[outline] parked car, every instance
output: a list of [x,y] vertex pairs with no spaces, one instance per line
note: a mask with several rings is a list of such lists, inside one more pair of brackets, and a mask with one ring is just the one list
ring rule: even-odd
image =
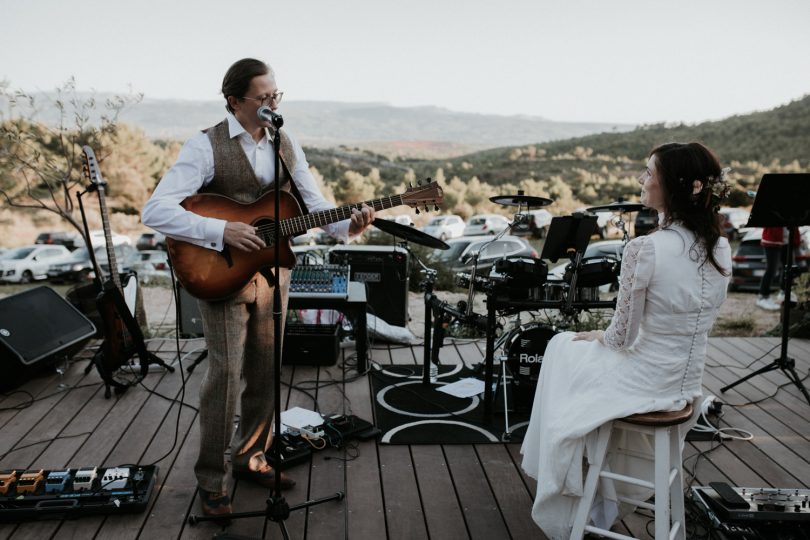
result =
[[147,250],[161,250],[166,251],[166,238],[162,233],[156,232],[148,232],[142,234],[136,242],[136,249],[140,251]]
[[75,232],[70,232],[61,231],[57,232],[48,232],[40,233],[35,240],[35,244],[62,245],[71,251],[81,246],[84,242],[82,236]]
[[489,235],[495,235],[505,229],[509,226],[509,220],[502,216],[493,214],[479,214],[471,217],[468,221],[464,229],[464,236]]
[[[623,253],[624,243],[622,240],[605,240],[591,243],[587,247],[583,256],[583,260],[594,258],[607,257],[620,261]],[[549,269],[548,276],[548,280],[562,280],[565,274],[566,268],[571,261],[566,260]],[[600,286],[600,291],[605,292],[613,291],[618,289],[618,282]]]
[[[106,245],[106,238],[103,230],[90,231],[90,239],[93,246],[102,246]],[[113,245],[118,245],[122,244],[131,245],[131,241],[128,236],[121,235],[111,231],[111,238]]]
[[414,226],[413,220],[410,215],[406,214],[401,214],[397,215],[386,216],[381,219],[386,219],[402,225],[410,226]]
[[[615,214],[612,211],[606,210],[604,211],[590,212],[597,216],[597,233],[600,239],[606,239],[612,227],[612,219]],[[576,212],[588,212],[587,207],[581,207],[574,211]]]
[[750,216],[749,211],[739,208],[722,207],[719,211],[722,219],[721,228],[730,241],[740,238],[745,233],[744,229]]
[[[762,228],[752,228],[745,233],[732,257],[732,275],[730,285],[731,291],[744,289],[749,290],[759,290],[761,279],[766,269],[765,251],[761,244]],[[795,265],[801,268],[808,269],[809,254],[804,244],[794,250]],[[781,263],[774,277],[772,287],[777,289],[781,280],[782,266]]]
[[334,245],[340,241],[325,231],[319,228],[315,228],[293,238],[292,242],[294,246],[304,246],[309,245],[313,246]]
[[296,258],[296,265],[311,265],[324,264],[327,248],[321,245],[314,245],[312,246],[306,245],[300,246],[293,246],[292,250]]
[[34,280],[46,278],[49,266],[53,263],[66,259],[70,256],[70,251],[63,245],[45,245],[41,244],[16,248],[4,254],[0,262],[0,281],[22,283],[28,283]]
[[476,272],[480,275],[488,275],[495,261],[503,257],[517,256],[538,257],[538,253],[525,239],[510,235],[506,235],[495,241],[481,236],[463,237],[447,240],[450,249],[444,250],[434,250],[430,257],[431,262],[454,273],[463,272],[469,272],[472,268],[473,254],[483,249],[479,256]]
[[645,208],[637,212],[634,223],[634,233],[635,237],[646,235],[658,226],[658,214],[656,210],[651,208]]
[[521,222],[513,228],[512,234],[526,234],[536,238],[545,238],[553,216],[550,212],[544,209],[535,210],[529,211],[525,222]]
[[167,252],[162,250],[145,250],[136,252],[133,256],[133,261],[130,265],[131,270],[135,271],[138,275],[139,282],[145,284],[158,279],[170,279],[170,272]]
[[[54,283],[67,282],[78,282],[87,281],[95,277],[95,273],[87,247],[82,247],[75,251],[67,258],[50,265],[47,271],[47,278]],[[134,256],[138,253],[132,246],[125,244],[120,244],[114,247],[116,260],[120,272],[130,271],[135,260]],[[105,277],[109,277],[109,267],[105,245],[95,247],[94,252],[97,261]]]
[[452,215],[442,215],[434,217],[420,230],[444,241],[448,239],[461,237],[464,233],[465,226],[464,222],[460,216],[451,214]]

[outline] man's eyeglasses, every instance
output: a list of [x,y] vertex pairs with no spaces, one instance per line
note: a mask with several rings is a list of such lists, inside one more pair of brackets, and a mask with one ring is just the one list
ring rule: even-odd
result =
[[284,92],[277,92],[273,94],[256,98],[244,96],[242,99],[247,99],[260,102],[260,106],[270,106],[274,101],[277,105],[281,100]]

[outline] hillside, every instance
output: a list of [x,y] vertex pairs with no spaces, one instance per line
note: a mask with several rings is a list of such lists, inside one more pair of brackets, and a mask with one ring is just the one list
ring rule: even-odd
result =
[[[548,197],[555,201],[550,210],[556,214],[565,214],[581,206],[606,203],[622,197],[637,201],[639,188],[635,179],[653,145],[674,140],[701,140],[717,151],[722,162],[734,168],[731,179],[736,188],[728,204],[741,207],[751,204],[744,192],[755,187],[765,172],[810,172],[810,95],[775,109],[694,125],[645,125],[629,131],[494,148],[451,158],[411,158],[411,154],[435,155],[435,146],[424,141],[403,142],[399,139],[359,145],[346,144],[332,148],[304,145],[310,165],[326,196],[341,204],[364,200],[401,191],[403,184],[432,176],[444,186],[445,200],[441,210],[467,216],[483,212],[508,213],[510,209],[489,203],[489,196],[522,190],[527,194]],[[101,166],[107,179],[113,225],[122,232],[139,231],[139,211],[168,166],[175,160],[180,143],[154,139],[137,126],[124,124],[116,139],[105,138]],[[65,229],[43,211],[11,209],[5,201],[0,204],[0,236],[17,244],[31,241],[32,230],[43,227]],[[25,181],[9,158],[14,148],[6,142],[0,149],[0,189],[26,197]],[[31,140],[24,150],[39,160],[44,156],[55,157],[54,139],[41,124],[29,124],[23,130]],[[335,108],[325,103],[320,109],[314,106],[309,112],[333,110],[333,121],[343,115],[354,120],[385,117],[386,107],[372,105]],[[404,133],[416,124],[399,115],[377,124],[378,134],[398,129]],[[186,120],[199,126],[209,123],[208,109],[188,107]],[[444,154],[459,152],[465,144],[446,141]],[[460,113],[447,113],[446,127],[457,121]],[[426,107],[420,114],[443,116],[441,111]],[[35,185],[34,193],[47,194],[44,184]],[[431,214],[416,215],[417,224],[423,223]],[[73,177],[78,179],[79,163],[72,163]],[[146,107],[143,113],[157,114],[158,109]],[[125,110],[127,115],[142,107],[138,106]],[[299,119],[294,113],[287,113],[287,117]],[[351,122],[344,122],[348,134]]]
[[480,183],[490,187],[484,193],[509,192],[521,187],[530,194],[570,198],[572,203],[561,206],[562,211],[578,204],[598,204],[615,200],[619,197],[633,198],[639,190],[634,178],[651,148],[662,142],[700,140],[715,150],[723,163],[734,167],[732,179],[738,185],[730,204],[742,205],[749,204],[743,192],[754,186],[765,172],[798,172],[810,170],[810,95],[775,109],[694,125],[656,125],[642,126],[626,133],[606,133],[545,143],[497,148],[441,160],[392,159],[360,148],[312,149],[308,153],[310,164],[318,169],[325,178],[340,178],[348,169],[366,175],[376,170],[383,183],[396,186],[403,180],[403,170],[410,170],[416,178],[440,176],[450,185],[463,190]]
[[[634,127],[628,124],[558,122],[539,117],[490,115],[459,112],[437,107],[397,107],[381,103],[351,103],[320,101],[298,101],[285,99],[279,111],[284,115],[286,125],[303,145],[321,147],[368,144],[394,154],[415,155],[457,155],[479,149],[556,140],[609,131],[626,131]],[[145,98],[140,103],[126,108],[120,115],[120,121],[139,127],[152,139],[184,140],[202,128],[215,124],[225,116],[224,100],[200,101]],[[35,119],[48,123],[55,122],[55,111],[46,109],[36,114]],[[48,94],[33,94],[41,104],[55,96]],[[99,93],[94,96],[99,103],[115,96]],[[80,92],[76,95],[81,99],[88,97]]]

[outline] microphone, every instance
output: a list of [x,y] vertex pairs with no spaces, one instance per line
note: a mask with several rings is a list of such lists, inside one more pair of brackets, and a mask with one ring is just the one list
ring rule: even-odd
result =
[[258,109],[257,114],[259,120],[269,122],[273,127],[277,129],[282,127],[284,122],[282,115],[276,113],[268,106],[263,106]]

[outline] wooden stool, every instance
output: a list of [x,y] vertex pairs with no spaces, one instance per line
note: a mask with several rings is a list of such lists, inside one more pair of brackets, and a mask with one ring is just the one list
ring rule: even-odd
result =
[[[693,411],[691,404],[687,404],[682,410],[670,412],[656,412],[633,415],[603,424],[599,429],[594,463],[590,465],[585,482],[583,495],[575,511],[571,540],[581,540],[586,531],[612,538],[625,540],[634,538],[596,527],[587,524],[599,479],[604,477],[608,482],[619,481],[655,490],[655,504],[618,496],[618,501],[653,510],[655,522],[655,540],[685,540],[685,517],[682,484],[682,462],[680,448],[680,431],[679,426],[691,418]],[[612,431],[614,427],[618,429],[654,435],[654,451],[655,481],[651,483],[644,480],[610,472],[604,465]]]

